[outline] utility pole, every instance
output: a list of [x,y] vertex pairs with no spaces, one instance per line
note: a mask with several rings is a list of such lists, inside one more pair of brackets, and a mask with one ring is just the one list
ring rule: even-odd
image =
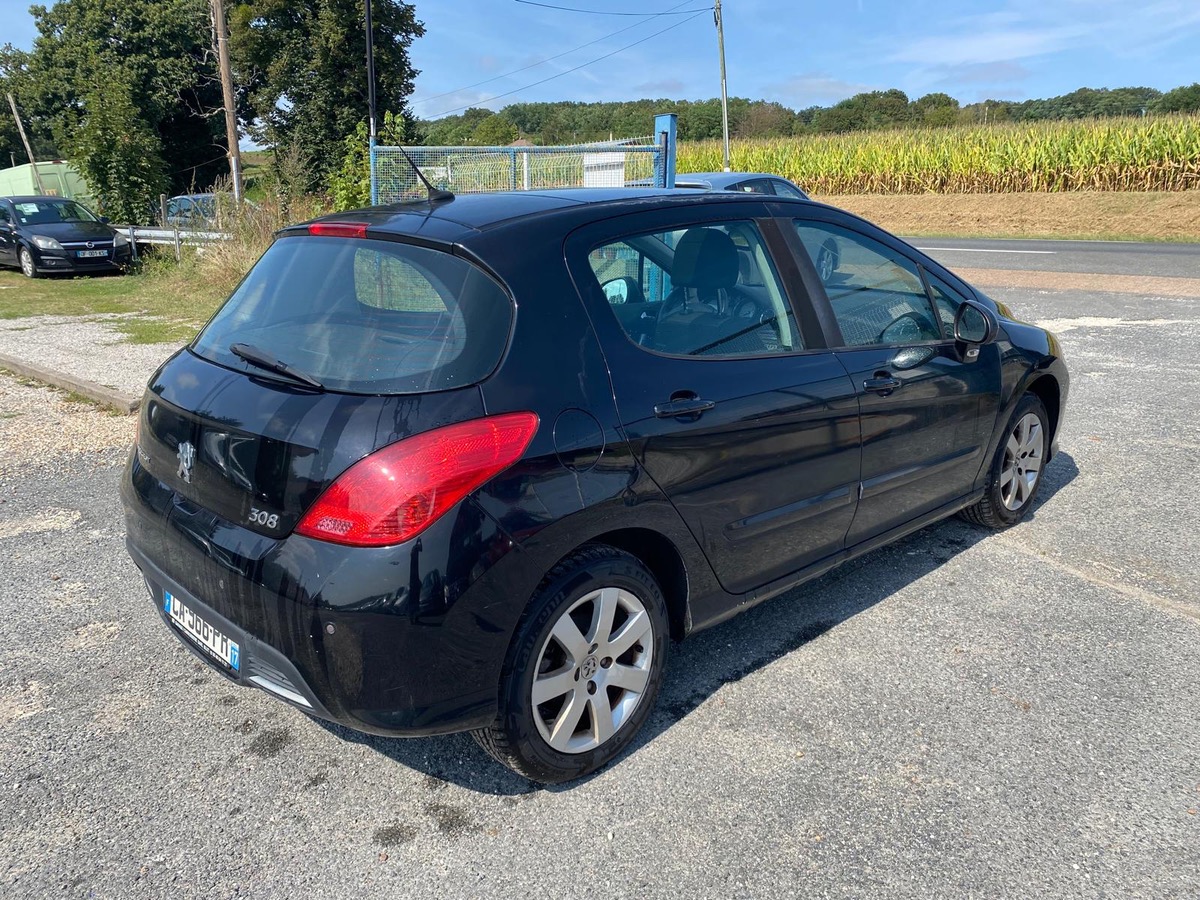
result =
[[40,174],[20,117],[13,96],[10,92],[5,92],[16,122],[19,134],[26,150],[37,185],[40,194],[45,194],[45,189],[41,179]]
[[714,17],[717,32],[720,61],[721,94],[722,106],[723,148],[723,159],[724,171],[731,172],[728,111],[727,89],[726,84],[726,71],[721,0],[715,0]]
[[376,144],[377,136],[374,57],[373,50],[373,34],[371,0],[365,0],[366,71],[368,91],[369,147],[370,204],[378,205],[378,193],[376,163]]
[[236,112],[228,45],[228,29],[222,0],[212,0],[212,13],[217,39],[218,60],[223,94],[229,160],[235,203],[240,205],[242,198],[242,182],[240,152],[236,118]]

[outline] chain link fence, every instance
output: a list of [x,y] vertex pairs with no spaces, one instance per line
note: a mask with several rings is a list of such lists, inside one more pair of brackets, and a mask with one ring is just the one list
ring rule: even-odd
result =
[[372,204],[384,204],[425,197],[426,191],[404,156],[405,151],[428,181],[438,188],[456,193],[552,189],[568,187],[666,186],[666,148],[651,136],[603,143],[563,146],[454,147],[396,147],[376,146],[372,152]]

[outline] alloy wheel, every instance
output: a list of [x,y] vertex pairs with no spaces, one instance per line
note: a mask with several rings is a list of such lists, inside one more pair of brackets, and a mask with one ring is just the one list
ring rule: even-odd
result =
[[614,587],[605,587],[584,596],[561,614],[540,650],[531,691],[535,722],[542,738],[556,751],[572,754],[590,751],[605,743],[629,721],[647,691],[651,670],[654,642],[654,625],[644,603],[630,591]]
[[27,277],[32,278],[36,275],[35,265],[31,253],[26,249],[22,248],[20,255],[20,264],[22,273]]
[[1000,479],[1001,498],[1006,508],[1013,511],[1020,509],[1032,496],[1042,470],[1044,457],[1044,430],[1040,419],[1035,413],[1026,413],[1016,424],[1007,441]]

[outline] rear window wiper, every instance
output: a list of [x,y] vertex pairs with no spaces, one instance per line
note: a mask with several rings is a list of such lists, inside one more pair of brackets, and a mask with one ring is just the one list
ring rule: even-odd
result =
[[294,381],[318,390],[325,391],[324,385],[316,379],[285,362],[274,358],[261,349],[245,343],[234,343],[229,348],[232,353],[254,366],[286,376]]

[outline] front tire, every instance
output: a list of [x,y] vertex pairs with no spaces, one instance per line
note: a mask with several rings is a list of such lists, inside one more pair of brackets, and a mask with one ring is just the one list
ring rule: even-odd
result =
[[1034,394],[1026,393],[1019,401],[1009,422],[989,472],[983,499],[961,512],[962,517],[975,524],[998,530],[1008,528],[1020,521],[1032,506],[1041,483],[1049,448],[1048,416],[1041,400]]
[[492,726],[472,733],[484,750],[517,773],[537,782],[557,783],[582,777],[602,767],[626,748],[652,710],[662,679],[670,639],[665,600],[653,574],[631,554],[606,546],[590,546],[576,552],[554,567],[532,599],[527,617],[519,629],[502,675],[499,716]]
[[33,257],[30,251],[26,247],[21,247],[19,253],[19,262],[22,273],[30,279],[39,277]]

